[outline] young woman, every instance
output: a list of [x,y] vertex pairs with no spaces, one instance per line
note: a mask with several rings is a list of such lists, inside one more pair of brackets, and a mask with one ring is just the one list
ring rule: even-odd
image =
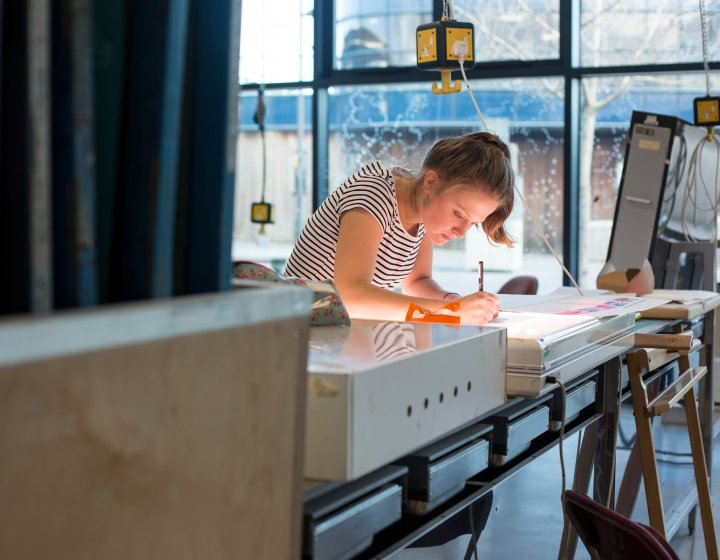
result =
[[[503,224],[512,211],[514,196],[514,175],[511,167],[509,149],[497,136],[482,131],[443,139],[432,146],[426,156],[418,177],[400,168],[387,169],[377,161],[363,167],[333,192],[309,219],[293,249],[285,270],[286,275],[334,282],[351,318],[366,318],[382,320],[404,320],[411,303],[436,312],[452,300],[459,300],[458,314],[462,324],[485,324],[498,314],[498,299],[488,292],[477,292],[461,297],[442,288],[432,278],[432,245],[442,245],[455,238],[462,238],[471,226],[482,227],[491,243],[513,244]],[[392,290],[399,283],[403,293]]]

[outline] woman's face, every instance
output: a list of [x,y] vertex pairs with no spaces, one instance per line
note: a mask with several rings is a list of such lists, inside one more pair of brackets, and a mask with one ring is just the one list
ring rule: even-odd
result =
[[422,220],[426,229],[426,233],[434,245],[442,245],[455,238],[462,238],[470,228],[480,224],[499,207],[499,201],[475,189],[455,189],[431,194],[427,205],[422,208]]

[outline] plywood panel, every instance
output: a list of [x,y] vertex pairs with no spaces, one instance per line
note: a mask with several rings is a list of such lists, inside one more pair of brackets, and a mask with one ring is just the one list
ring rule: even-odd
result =
[[0,558],[45,558],[83,560],[146,559],[298,558],[300,548],[301,478],[306,377],[307,320],[298,318],[170,339],[2,368],[0,373]]

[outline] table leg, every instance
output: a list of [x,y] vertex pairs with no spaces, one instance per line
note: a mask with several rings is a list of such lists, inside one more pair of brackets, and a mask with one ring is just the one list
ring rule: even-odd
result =
[[594,460],[594,472],[593,499],[614,509],[615,452],[615,448],[618,426],[620,405],[618,395],[621,376],[621,358],[618,356],[603,364],[601,374],[602,384],[600,388],[602,401],[602,410],[603,414],[598,421],[598,436],[596,442],[596,450]]

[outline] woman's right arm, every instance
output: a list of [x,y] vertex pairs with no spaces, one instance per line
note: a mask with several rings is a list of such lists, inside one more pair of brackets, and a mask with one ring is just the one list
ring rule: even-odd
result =
[[[404,321],[410,304],[414,303],[432,311],[438,311],[449,302],[444,300],[410,296],[373,285],[372,280],[382,235],[382,228],[375,218],[367,211],[360,209],[347,210],[342,216],[336,252],[334,272],[334,282],[351,318],[396,321]],[[497,299],[490,294],[474,295],[461,300],[461,322],[469,324],[483,324],[491,320],[497,311]]]

